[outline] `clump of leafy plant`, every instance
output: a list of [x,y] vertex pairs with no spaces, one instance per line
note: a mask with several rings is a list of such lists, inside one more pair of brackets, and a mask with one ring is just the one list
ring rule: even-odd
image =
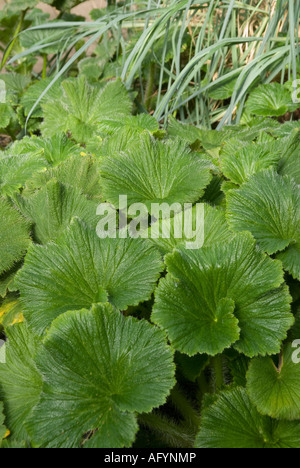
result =
[[[300,274],[300,185],[299,170],[300,126],[298,121],[279,123],[276,119],[292,107],[284,88],[273,85],[257,88],[250,97],[240,125],[226,127],[219,131],[190,126],[171,118],[167,129],[163,130],[152,116],[144,113],[133,115],[132,97],[120,80],[107,82],[89,81],[83,72],[78,78],[70,77],[57,87],[57,93],[41,103],[35,117],[38,131],[14,142],[0,155],[0,297],[0,334],[6,341],[1,351],[0,372],[0,446],[4,448],[23,447],[95,447],[300,448],[300,365],[296,346],[299,340]],[[186,249],[186,238],[175,236],[176,214],[169,219],[148,220],[146,232],[159,222],[158,238],[123,238],[121,231],[113,238],[99,238],[97,234],[97,207],[100,201],[116,205],[120,195],[126,195],[129,203],[157,203],[203,205],[204,244],[193,250]],[[170,226],[169,237],[163,237],[167,222]]]

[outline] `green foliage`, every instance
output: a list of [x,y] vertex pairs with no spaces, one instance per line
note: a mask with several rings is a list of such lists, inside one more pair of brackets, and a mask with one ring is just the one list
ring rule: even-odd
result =
[[185,144],[177,140],[164,143],[153,141],[147,134],[132,149],[125,153],[119,153],[103,158],[100,164],[100,171],[104,196],[108,201],[118,207],[119,195],[128,195],[128,204],[143,203],[150,209],[152,203],[167,203],[171,205],[176,202],[181,203],[197,201],[202,195],[211,178],[210,171],[206,161],[201,160],[197,154],[192,154]]
[[268,415],[274,418],[292,420],[300,419],[300,397],[299,392],[300,370],[300,364],[293,362],[293,356],[294,350],[291,345],[285,346],[279,363],[278,369],[271,358],[258,358],[252,361],[247,377],[247,386],[249,395],[251,400],[262,414]]
[[34,356],[39,346],[39,340],[33,336],[25,323],[20,323],[6,328],[6,332],[9,340],[9,344],[6,349],[6,363],[0,365],[0,379],[1,383],[0,390],[0,398],[4,400],[4,404],[6,421],[15,440],[24,440],[28,439],[28,434],[26,429],[24,423],[29,414],[38,401],[41,390],[42,379],[37,370],[34,360]]
[[94,136],[101,128],[102,122],[119,115],[120,120],[130,113],[132,105],[125,88],[120,81],[111,82],[103,89],[99,91],[98,89],[89,85],[82,74],[76,81],[70,80],[63,83],[63,87],[64,93],[62,98],[53,100],[42,105],[43,111],[45,117],[42,127],[43,135],[47,137],[52,136],[60,132],[70,132],[73,138],[79,142],[83,142]]
[[[299,93],[295,87],[300,71],[297,63],[299,14],[298,2],[202,2],[194,4],[188,0],[157,2],[109,2],[107,8],[92,11],[90,23],[70,12],[77,0],[46,0],[61,11],[54,21],[31,1],[10,0],[0,13],[1,72],[0,92],[0,448],[278,448],[300,448],[300,193],[299,152],[300,148]],[[119,205],[119,196],[127,197],[127,213]],[[185,229],[187,220],[192,221],[192,234]]]
[[245,389],[238,387],[236,389],[222,393],[216,403],[212,405],[205,411],[200,431],[197,437],[196,447],[201,448],[298,448],[300,435],[300,422],[277,421],[261,415],[256,409],[250,400]]
[[291,178],[286,176],[282,177],[273,170],[269,170],[260,173],[254,176],[238,190],[233,190],[228,193],[228,217],[230,226],[239,231],[249,230],[258,241],[262,248],[269,254],[275,254],[276,252],[283,251],[279,256],[285,268],[296,278],[300,279],[300,258],[299,254],[300,230],[300,189]]
[[[35,446],[52,447],[77,447],[83,445],[90,447],[119,447],[130,446],[137,430],[135,412],[149,412],[152,408],[163,404],[174,383],[174,366],[172,362],[172,352],[167,346],[164,334],[144,321],[124,317],[108,305],[99,305],[88,311],[68,312],[54,322],[41,351],[36,358],[38,368],[43,376],[44,384],[40,402],[36,407],[28,424],[29,431],[32,435]],[[148,364],[145,368],[145,359]]]
[[0,194],[9,196],[23,188],[28,179],[37,171],[46,168],[48,164],[43,155],[43,151],[40,150],[35,152],[18,156],[10,155],[0,155]]
[[21,140],[15,142],[10,148],[9,152],[11,155],[18,156],[25,154],[34,154],[41,153],[48,163],[53,166],[59,165],[62,162],[73,156],[80,156],[81,151],[80,146],[75,144],[63,134],[57,134],[50,138],[41,138],[34,136],[30,138],[29,137],[25,137]]
[[[41,171],[34,172],[34,173],[30,179],[28,179],[23,193],[26,196],[30,196],[40,189],[51,180],[55,179],[61,183],[75,188],[79,190],[89,198],[101,198],[101,188],[99,180],[99,176],[95,159],[83,152],[83,156],[70,156],[56,167]],[[50,158],[53,160],[55,154],[53,151]],[[67,146],[64,147],[66,150]]]
[[4,423],[3,405],[2,401],[1,403],[0,401],[0,444],[6,434],[7,429],[6,428],[3,423]]
[[179,250],[167,256],[165,260],[168,270],[168,276],[161,281],[156,293],[156,303],[151,318],[166,330],[173,345],[176,349],[189,355],[200,353],[215,355],[234,344],[236,349],[249,356],[279,353],[281,340],[286,337],[286,333],[293,323],[293,318],[289,311],[290,298],[286,287],[282,287],[283,275],[280,262],[274,262],[256,250],[251,236],[241,235],[227,244],[222,243],[198,250]]
[[[43,247],[35,245],[30,248],[26,257],[25,264],[17,279],[17,285],[21,292],[21,298],[24,308],[24,314],[33,328],[39,333],[43,332],[57,316],[69,310],[79,310],[83,308],[88,308],[94,304],[110,301],[118,309],[124,310],[150,298],[162,268],[160,256],[155,249],[144,240],[128,239],[98,239],[96,231],[75,218],[70,228],[54,243],[49,244]],[[147,269],[143,268],[147,262]],[[36,273],[40,272],[37,279]],[[43,314],[40,313],[42,306]]]
[[14,201],[23,215],[30,220],[33,226],[33,230],[34,238],[37,243],[45,244],[59,237],[69,225],[74,217],[78,217],[95,229],[97,224],[96,215],[97,204],[87,199],[79,190],[72,187],[62,185],[53,178],[39,191],[30,198],[23,198],[19,195]]
[[15,208],[10,205],[6,199],[0,197],[0,218],[1,222],[0,241],[0,274],[8,270],[13,267],[14,263],[19,261],[25,253],[29,244],[30,240],[29,236],[30,228],[29,222],[21,216]]
[[252,92],[247,102],[246,109],[253,114],[260,116],[279,117],[285,114],[286,112],[295,110],[298,106],[293,103],[292,98],[291,92],[284,88],[278,83],[271,83],[273,84],[263,85],[259,86],[256,90]]

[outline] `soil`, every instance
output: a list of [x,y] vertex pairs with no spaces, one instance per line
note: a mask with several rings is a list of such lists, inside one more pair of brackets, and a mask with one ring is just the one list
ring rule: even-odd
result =
[[0,134],[0,146],[1,148],[5,148],[11,143],[12,139],[9,135],[4,134]]

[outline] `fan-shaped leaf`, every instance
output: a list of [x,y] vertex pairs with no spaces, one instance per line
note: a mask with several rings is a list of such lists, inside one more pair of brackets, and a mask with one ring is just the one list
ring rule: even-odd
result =
[[150,115],[146,114],[142,114],[135,116],[128,116],[120,117],[119,119],[115,118],[107,119],[108,120],[103,119],[98,126],[98,131],[104,133],[109,134],[113,134],[123,128],[134,130],[138,134],[147,131],[152,134],[153,134],[159,130],[159,125],[155,118]]
[[[42,93],[46,90],[47,86],[52,82],[52,78],[46,78],[43,80],[41,80],[34,83],[26,90],[21,99],[21,104],[24,108],[25,116],[28,116],[31,110]],[[35,109],[33,113],[33,117],[43,117],[43,112],[41,106],[54,99],[60,100],[62,96],[61,80],[57,80],[55,83],[41,100],[39,104]]]
[[295,110],[298,106],[293,103],[292,98],[292,94],[286,89],[278,83],[272,83],[259,86],[253,91],[247,101],[246,107],[252,114],[262,116],[269,116],[271,117],[276,116],[278,117],[284,115],[286,112]]
[[125,152],[125,153],[135,148],[137,142],[139,138],[139,132],[134,128],[123,127],[117,132],[115,134],[108,137],[103,141],[102,139],[95,142],[95,147],[91,149],[90,142],[87,146],[87,149],[94,153],[98,155],[105,156],[110,156],[116,153]]
[[228,193],[227,197],[228,201],[228,217],[230,226],[237,231],[243,231],[247,230],[251,232],[265,251],[270,254],[273,254],[288,248],[288,249],[280,258],[283,262],[286,269],[295,275],[295,277],[300,279],[300,259],[299,255],[300,231],[300,186],[298,186],[288,177],[282,177],[273,171],[269,170],[255,175],[245,184],[238,190],[234,190]]
[[4,325],[2,326],[5,327],[12,325],[23,322],[24,320],[23,312],[21,304],[17,296],[12,294],[6,297],[2,303],[0,309],[0,325]]
[[255,248],[255,243],[251,235],[238,235],[228,244],[218,244],[198,250],[179,250],[166,256],[168,271],[167,279],[162,279],[156,292],[156,301],[152,315],[154,322],[166,329],[171,342],[177,350],[190,355],[198,353],[218,354],[236,342],[235,348],[251,357],[260,354],[271,354],[279,351],[281,342],[294,321],[289,304],[291,300],[287,287],[283,285],[283,274],[280,262],[271,260]]
[[13,282],[14,284],[14,279],[16,274],[16,270],[14,269],[9,271],[5,272],[0,275],[0,297],[5,297],[8,291],[13,291],[14,289]]
[[[49,28],[45,29],[41,29],[27,30],[23,31],[20,37],[20,42],[21,46],[25,49],[30,49],[38,44],[40,45],[44,45],[48,44],[48,46],[42,48],[43,54],[55,54],[63,47],[64,43],[68,38],[69,33],[69,29],[57,28],[50,29],[51,21],[47,24],[49,24]],[[35,21],[35,26],[39,26],[40,21]],[[37,52],[35,55],[39,55]],[[57,23],[57,20],[54,21]]]
[[29,76],[18,73],[11,72],[9,73],[0,75],[0,80],[4,82],[6,86],[7,96],[7,97],[10,101],[12,95],[16,94],[18,96],[24,93],[25,88],[26,89],[30,82],[30,77],[27,77]]
[[265,416],[260,415],[250,400],[245,389],[241,388],[237,388],[230,391],[223,392],[215,404],[205,410],[200,430],[196,442],[196,448],[299,448],[300,432],[300,422],[275,421]]
[[[195,243],[199,241],[203,244],[198,246],[200,247],[204,246],[207,247],[219,242],[225,243],[231,240],[235,235],[229,228],[225,217],[225,213],[223,210],[212,207],[207,204],[203,204],[203,222],[199,224],[199,228],[192,239],[188,239],[183,232],[183,213],[176,214],[173,218],[168,218],[157,220],[149,229],[149,237],[154,244],[158,246],[161,251],[165,254],[180,246],[186,246],[187,243]],[[191,216],[196,221],[197,212],[197,208],[193,206]],[[159,233],[158,238],[154,238],[154,229],[157,229],[157,223],[159,226]]]
[[19,196],[14,200],[22,214],[31,221],[34,226],[33,230],[35,240],[40,243],[45,244],[51,240],[55,240],[66,228],[70,224],[73,217],[78,217],[95,229],[97,223],[96,219],[97,203],[89,200],[75,188],[64,186],[53,179],[32,197],[26,199]]
[[169,120],[168,131],[169,136],[178,137],[191,145],[195,144],[197,141],[201,141],[202,135],[201,129],[191,125],[184,124],[175,119],[174,117],[170,116]]
[[4,419],[3,408],[3,404],[4,403],[0,402],[0,443],[3,438],[4,440],[5,435],[7,434],[7,430],[5,426],[4,425]]
[[279,163],[279,172],[282,176],[287,175],[294,179],[294,181],[300,186],[300,166],[299,162],[300,146],[300,133],[299,129],[292,131],[290,135],[282,140],[282,145],[285,149],[283,156]]
[[167,345],[165,335],[145,321],[138,321],[132,318],[125,318],[108,304],[94,307],[91,311],[85,310],[74,312],[68,312],[57,319],[52,326],[43,347],[36,360],[45,382],[41,399],[34,411],[29,426],[35,445],[45,447],[78,447],[89,438],[85,436],[89,434],[93,437],[87,442],[88,446],[101,448],[130,446],[134,439],[137,427],[135,412],[149,412],[152,408],[163,404],[174,383],[174,368],[172,351]]
[[6,348],[6,363],[0,366],[0,396],[4,401],[4,405],[7,424],[11,431],[13,437],[19,440],[28,440],[28,435],[24,423],[29,414],[38,401],[41,390],[42,379],[36,367],[33,359],[40,343],[30,332],[26,323],[24,322],[6,328],[6,333],[8,337],[8,344]]
[[211,180],[210,170],[207,164],[200,159],[197,154],[191,152],[178,140],[165,143],[153,141],[150,136],[144,135],[137,143],[135,148],[125,154],[121,153],[104,158],[101,162],[100,167],[104,198],[115,206],[119,206],[119,195],[127,195],[129,205],[140,202],[145,204],[151,213],[151,203],[160,203],[164,202],[170,204],[176,203],[195,202],[203,195],[205,188]]
[[53,178],[65,185],[73,187],[79,190],[89,198],[101,199],[101,190],[99,176],[95,159],[86,155],[80,157],[76,156],[69,158],[54,168],[51,168],[46,171],[36,172],[30,180],[28,180],[23,195],[30,196],[37,190],[41,189],[45,185]]
[[63,83],[64,94],[62,99],[49,102],[42,106],[45,118],[42,127],[44,136],[52,136],[63,131],[70,131],[74,139],[80,142],[87,142],[97,131],[98,125],[103,120],[114,118],[119,115],[124,116],[129,115],[131,111],[132,105],[127,92],[123,84],[119,81],[111,82],[103,89],[99,91],[96,87],[91,87],[86,81],[85,76],[81,76],[76,80],[68,80]]
[[69,310],[78,310],[84,308],[89,308],[92,304],[109,301],[115,306],[122,310],[131,305],[135,305],[150,298],[162,268],[162,264],[159,253],[146,241],[139,239],[99,239],[95,232],[78,220],[74,220],[70,228],[56,242],[43,247],[35,245],[31,247],[26,257],[24,266],[16,280],[21,292],[21,296],[24,307],[24,315],[35,330],[42,333],[58,315]]
[[26,154],[19,156],[8,155],[0,156],[0,194],[11,195],[16,191],[23,187],[28,179],[36,172],[48,166],[48,164],[43,155],[42,150],[28,155]]
[[0,220],[1,224],[0,237],[0,274],[10,269],[14,264],[22,258],[25,253],[30,241],[29,233],[30,231],[30,227],[29,222],[24,219],[17,210],[10,205],[5,199],[0,198]]
[[9,104],[3,103],[0,102],[0,129],[4,129],[9,126],[9,125],[14,114],[13,110]]
[[25,137],[21,140],[17,141],[11,146],[9,151],[11,155],[17,155],[34,153],[36,154],[42,150],[44,158],[46,159],[48,163],[55,166],[64,161],[70,157],[75,156],[79,157],[82,150],[79,145],[76,145],[63,134],[58,134],[50,138],[39,138],[34,136],[31,138]]
[[35,7],[39,2],[38,0],[6,0],[7,8],[12,11],[25,11],[26,9]]
[[251,401],[256,406],[260,413],[279,419],[286,419],[291,420],[300,419],[300,364],[293,361],[293,353],[295,351],[290,344],[285,346],[278,368],[275,366],[274,361],[270,358],[257,358],[251,362],[247,376],[247,388]]
[[[277,142],[272,143],[262,144],[245,144],[245,146],[237,150],[236,147],[233,152],[229,153],[227,148],[227,155],[224,156],[221,161],[221,167],[225,176],[233,182],[237,184],[241,184],[248,180],[253,175],[265,169],[267,169],[273,166],[277,166],[281,156],[281,149]],[[235,145],[238,142],[234,141]]]

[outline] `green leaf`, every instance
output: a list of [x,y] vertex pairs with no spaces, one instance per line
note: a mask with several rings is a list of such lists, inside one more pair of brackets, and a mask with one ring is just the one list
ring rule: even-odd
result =
[[150,115],[146,114],[141,114],[136,116],[120,116],[120,118],[103,119],[98,126],[99,132],[109,134],[113,134],[124,128],[130,129],[136,131],[136,134],[147,132],[153,134],[159,130],[159,125],[155,118]]
[[3,408],[3,404],[0,400],[0,443],[2,439],[4,439],[5,436],[7,432],[6,426],[5,428],[4,424],[4,419]]
[[238,353],[236,353],[234,357],[234,358],[229,359],[228,363],[228,367],[233,380],[234,385],[237,386],[241,386],[245,387],[247,382],[246,378],[246,374],[248,370],[250,359],[245,356]]
[[[273,143],[261,144],[257,144],[250,143],[241,148],[239,143],[239,150],[235,145],[235,150],[231,152],[227,151],[227,155],[224,156],[221,161],[221,167],[224,175],[234,183],[241,185],[248,180],[253,175],[272,166],[276,168],[281,156],[281,148],[276,141]],[[233,144],[237,145],[237,141],[235,139]]]
[[286,338],[287,332],[295,320],[290,312],[290,298],[287,287],[283,285],[283,273],[280,262],[271,260],[256,249],[254,240],[250,235],[242,234],[233,239],[230,243],[218,244],[197,250],[179,250],[166,256],[165,260],[168,270],[167,278],[161,280],[156,293],[156,301],[152,315],[153,321],[167,331],[169,339],[178,351],[191,355],[198,353],[206,353],[214,356],[234,344],[236,349],[250,357],[260,354],[272,354],[279,352],[281,341]]
[[299,129],[292,131],[290,135],[282,140],[282,145],[285,149],[283,156],[279,163],[279,172],[282,176],[287,175],[294,179],[296,184],[300,185],[300,167],[299,163],[300,141],[300,133]]
[[79,157],[77,156],[72,157],[63,162],[56,167],[40,172],[36,172],[31,179],[27,181],[26,187],[22,194],[25,196],[30,196],[47,184],[51,179],[55,179],[65,185],[73,187],[79,190],[89,198],[94,199],[101,199],[101,190],[98,171],[95,158],[88,156],[84,153],[84,155]]
[[86,142],[97,133],[98,126],[102,121],[119,116],[126,116],[130,114],[132,105],[127,92],[123,84],[119,81],[111,82],[103,89],[99,91],[96,87],[91,87],[87,82],[85,76],[81,76],[76,80],[70,80],[63,82],[64,96],[59,100],[53,100],[47,103],[42,106],[44,113],[44,121],[42,125],[43,136],[52,136],[63,131],[72,133],[72,138],[79,142]]
[[174,118],[175,117],[170,116],[169,119],[168,130],[168,134],[173,137],[178,137],[184,141],[191,145],[196,143],[197,141],[201,141],[202,137],[202,133],[200,129],[192,125],[183,124]]
[[300,126],[300,122],[298,121],[288,121],[283,124],[279,125],[277,125],[277,127],[272,130],[272,132],[275,136],[282,137],[289,137],[291,133],[294,130],[298,130],[299,132]]
[[28,435],[24,423],[33,408],[38,402],[41,391],[42,380],[34,362],[34,356],[40,344],[29,330],[27,324],[24,322],[6,328],[6,332],[8,339],[8,344],[6,348],[6,364],[0,364],[0,396],[4,403],[6,422],[11,431],[12,436],[18,440],[28,440]]
[[24,315],[34,329],[39,333],[43,333],[46,329],[57,316],[69,310],[78,310],[107,300],[120,310],[124,310],[129,306],[134,306],[150,298],[162,269],[162,263],[159,253],[147,241],[140,239],[99,239],[95,230],[88,227],[80,221],[75,219],[70,227],[56,242],[43,247],[35,245],[30,248],[26,257],[24,266],[17,276],[16,283],[21,292],[21,297],[24,308]]
[[[46,89],[48,85],[52,82],[53,78],[50,77],[36,82],[31,85],[25,92],[22,97],[20,102],[24,109],[25,116],[28,116],[31,110],[40,96]],[[52,100],[61,100],[62,96],[61,80],[57,80],[55,83],[41,100],[39,104],[35,109],[32,116],[36,118],[44,116],[41,106]],[[59,131],[55,133],[60,133],[62,130]],[[56,116],[59,118],[59,115]]]
[[12,109],[11,106],[5,103],[1,103],[0,101],[0,129],[4,129],[8,127],[14,114]]
[[21,442],[9,439],[6,439],[2,441],[0,439],[0,448],[5,449],[11,448],[16,449],[22,449],[29,448],[26,443],[25,441],[21,441]]
[[296,279],[300,280],[300,243],[298,240],[297,243],[294,243],[289,246],[284,252],[279,253],[276,257],[282,262],[284,269],[290,273],[293,277],[295,279]]
[[293,180],[286,176],[282,177],[272,170],[267,170],[254,176],[238,190],[232,190],[227,194],[228,208],[228,218],[230,227],[238,231],[243,231],[247,230],[251,232],[257,240],[261,247],[270,255],[283,250],[288,249],[285,253],[281,254],[280,258],[283,262],[286,269],[292,273],[296,278],[300,279],[300,258],[299,254],[300,232],[300,186],[295,184]]
[[0,156],[0,194],[7,195],[12,195],[16,191],[23,187],[28,179],[36,172],[48,166],[47,162],[42,155],[42,150],[34,153],[21,155],[20,156],[6,155]]
[[[67,312],[54,322],[36,359],[37,365],[43,376],[44,384],[41,399],[34,411],[28,426],[35,446],[69,448],[78,447],[86,441],[88,446],[103,448],[117,448],[132,445],[137,429],[135,412],[148,412],[164,403],[175,382],[174,375],[173,353],[167,345],[165,335],[147,322],[125,317],[107,304],[97,306],[88,311]],[[89,441],[87,435],[93,435]]]
[[209,97],[218,101],[220,100],[224,100],[228,99],[232,96],[236,86],[237,80],[236,78],[231,78],[224,82],[219,83],[211,88],[208,92]]
[[25,253],[30,242],[29,231],[30,233],[30,226],[28,221],[23,218],[17,210],[8,203],[6,199],[0,197],[0,220],[1,224],[0,237],[0,274],[12,268],[15,263],[22,259],[22,258]]
[[197,154],[193,153],[179,140],[165,143],[155,141],[145,134],[136,144],[135,148],[124,154],[122,153],[103,158],[100,164],[100,171],[104,197],[117,208],[119,204],[119,195],[128,195],[128,205],[139,202],[145,204],[151,213],[151,203],[160,203],[164,202],[169,204],[178,203],[182,204],[188,202],[192,203],[198,200],[203,194],[205,188],[211,180],[210,168],[200,159]]
[[8,326],[13,325],[16,323],[20,323],[24,321],[23,310],[20,301],[16,295],[10,294],[3,301],[0,308],[0,323],[4,328]]
[[255,115],[262,116],[279,117],[285,114],[289,111],[297,110],[298,105],[295,105],[292,100],[292,94],[286,89],[278,83],[272,83],[268,84],[262,85],[255,89],[250,95],[246,104],[246,109]]
[[88,199],[76,189],[72,187],[67,187],[52,179],[39,191],[31,197],[26,199],[19,196],[15,198],[15,202],[22,214],[32,222],[34,237],[38,243],[45,244],[52,240],[54,240],[61,235],[68,225],[69,226],[73,217],[77,217],[83,220],[87,224],[96,229],[97,220],[96,215],[98,204]]
[[99,81],[99,79],[103,72],[105,64],[107,63],[108,59],[100,57],[98,58],[94,57],[86,57],[81,60],[78,64],[78,68],[80,75],[84,75],[90,83],[97,82]]
[[[25,49],[30,49],[37,45],[44,45],[48,44],[48,46],[42,48],[40,52],[38,50],[33,54],[38,56],[42,53],[43,54],[55,54],[59,52],[63,47],[68,38],[69,34],[69,29],[57,28],[51,29],[51,21],[48,20],[49,28],[45,29],[25,30],[20,36],[20,42],[21,46]],[[44,19],[35,21],[34,26],[38,26],[41,24],[46,23]],[[57,25],[58,20],[54,20]]]
[[12,291],[14,289],[13,285],[16,272],[14,268],[13,270],[11,270],[1,274],[0,277],[0,297],[5,297],[8,291]]
[[123,127],[117,132],[113,135],[109,136],[104,140],[99,141],[99,136],[95,143],[96,147],[93,152],[93,148],[90,149],[90,142],[87,146],[87,150],[89,150],[97,155],[106,156],[110,156],[116,153],[125,152],[125,153],[135,148],[137,142],[139,138],[139,133],[137,129],[133,128]]
[[4,74],[0,74],[0,80],[4,82],[6,86],[7,96],[9,102],[11,98],[11,97],[16,94],[18,96],[24,93],[25,88],[26,89],[30,82],[30,77],[26,75],[18,73],[12,72]]
[[49,164],[55,166],[73,156],[80,158],[80,154],[82,150],[79,145],[75,144],[63,134],[57,134],[50,138],[41,138],[34,136],[30,138],[29,137],[25,137],[21,140],[16,141],[9,149],[10,154],[15,156],[23,154],[37,153],[38,152],[43,151],[43,155]]
[[6,2],[7,8],[12,11],[25,11],[26,9],[35,7],[39,2],[38,0],[5,0]]
[[[152,224],[149,230],[149,238],[160,250],[164,254],[168,253],[181,246],[186,246],[186,243],[196,243],[198,238],[203,244],[203,246],[207,247],[219,242],[225,243],[230,241],[235,235],[229,228],[225,216],[225,212],[222,210],[211,206],[207,204],[203,204],[204,215],[203,219],[203,223],[200,223],[199,228],[196,232],[195,236],[191,239],[187,238],[182,229],[180,228],[181,236],[176,235],[176,230],[183,225],[183,214],[181,213],[177,214],[172,218],[161,219]],[[197,214],[197,207],[192,207],[191,215],[195,221]],[[158,230],[159,234],[159,238],[154,238],[154,229]]]
[[226,391],[221,394],[216,403],[205,410],[202,421],[200,431],[196,440],[196,448],[300,448],[300,422],[275,421],[265,416],[260,415],[250,400],[245,389],[241,388],[236,388],[230,391]]
[[293,355],[295,351],[291,344],[287,344],[284,348],[278,367],[276,367],[272,358],[259,358],[255,359],[251,362],[247,376],[247,390],[252,402],[257,408],[260,413],[274,418],[292,420],[300,419],[300,364],[293,361]]

